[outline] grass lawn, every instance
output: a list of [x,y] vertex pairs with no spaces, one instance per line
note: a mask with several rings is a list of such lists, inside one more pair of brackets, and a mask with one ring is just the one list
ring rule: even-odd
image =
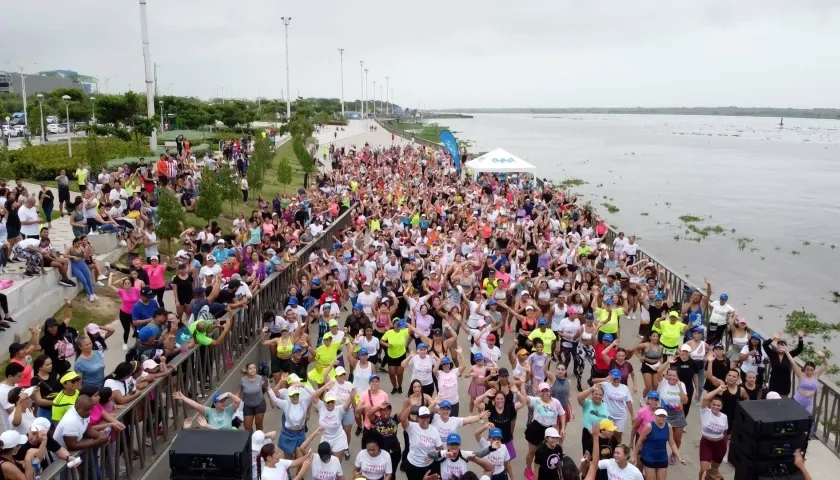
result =
[[419,138],[421,138],[439,144],[441,143],[439,136],[440,132],[449,128],[435,123],[403,123],[389,122],[385,125],[399,132],[403,132],[412,134]]

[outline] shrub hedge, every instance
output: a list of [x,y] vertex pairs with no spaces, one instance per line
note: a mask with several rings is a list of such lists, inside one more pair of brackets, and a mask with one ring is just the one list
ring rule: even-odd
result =
[[[29,178],[39,180],[53,180],[63,168],[70,173],[77,168],[78,163],[87,163],[87,148],[85,142],[73,142],[73,158],[69,157],[66,142],[61,141],[47,144],[23,148],[9,152],[9,161],[12,174],[17,178]],[[155,155],[144,146],[137,147],[136,143],[123,141],[115,138],[100,138],[99,143],[106,158],[112,159],[130,157],[149,157]]]

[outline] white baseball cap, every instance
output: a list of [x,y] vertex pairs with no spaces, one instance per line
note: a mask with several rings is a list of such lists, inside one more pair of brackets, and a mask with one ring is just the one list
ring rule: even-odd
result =
[[3,432],[0,436],[0,440],[4,448],[12,448],[17,445],[21,445],[27,442],[27,437],[13,430]]
[[545,430],[544,437],[549,438],[547,437],[556,438],[560,438],[560,435],[557,429],[553,427],[550,427]]
[[667,412],[665,409],[659,408],[654,412],[655,416],[661,416],[659,415],[667,416]]

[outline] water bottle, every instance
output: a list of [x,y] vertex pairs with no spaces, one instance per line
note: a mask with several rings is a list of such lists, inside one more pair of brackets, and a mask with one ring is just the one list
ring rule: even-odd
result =
[[40,460],[39,458],[35,457],[34,457],[32,462],[34,477],[35,480],[40,480],[41,467]]

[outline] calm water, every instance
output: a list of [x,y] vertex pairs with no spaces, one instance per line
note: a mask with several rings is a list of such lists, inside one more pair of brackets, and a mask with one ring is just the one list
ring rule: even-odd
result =
[[[700,285],[705,274],[712,282],[715,295],[726,291],[732,304],[765,335],[783,329],[785,314],[801,307],[818,315],[822,321],[835,322],[840,314],[840,304],[833,302],[832,292],[840,288],[840,121],[785,118],[782,129],[777,118],[630,115],[563,115],[551,116],[484,114],[473,119],[443,120],[461,138],[472,140],[476,152],[501,147],[539,167],[538,175],[557,181],[577,177],[589,183],[573,190],[582,193],[610,222],[629,234],[636,234],[643,249],[672,269]],[[709,235],[699,243],[674,236],[687,237],[678,216],[690,214],[705,219],[697,226],[723,226],[726,235]],[[601,204],[607,201],[621,209],[612,215]],[[738,248],[737,238],[753,238],[743,251]],[[840,339],[833,339],[831,346],[840,348]]]

